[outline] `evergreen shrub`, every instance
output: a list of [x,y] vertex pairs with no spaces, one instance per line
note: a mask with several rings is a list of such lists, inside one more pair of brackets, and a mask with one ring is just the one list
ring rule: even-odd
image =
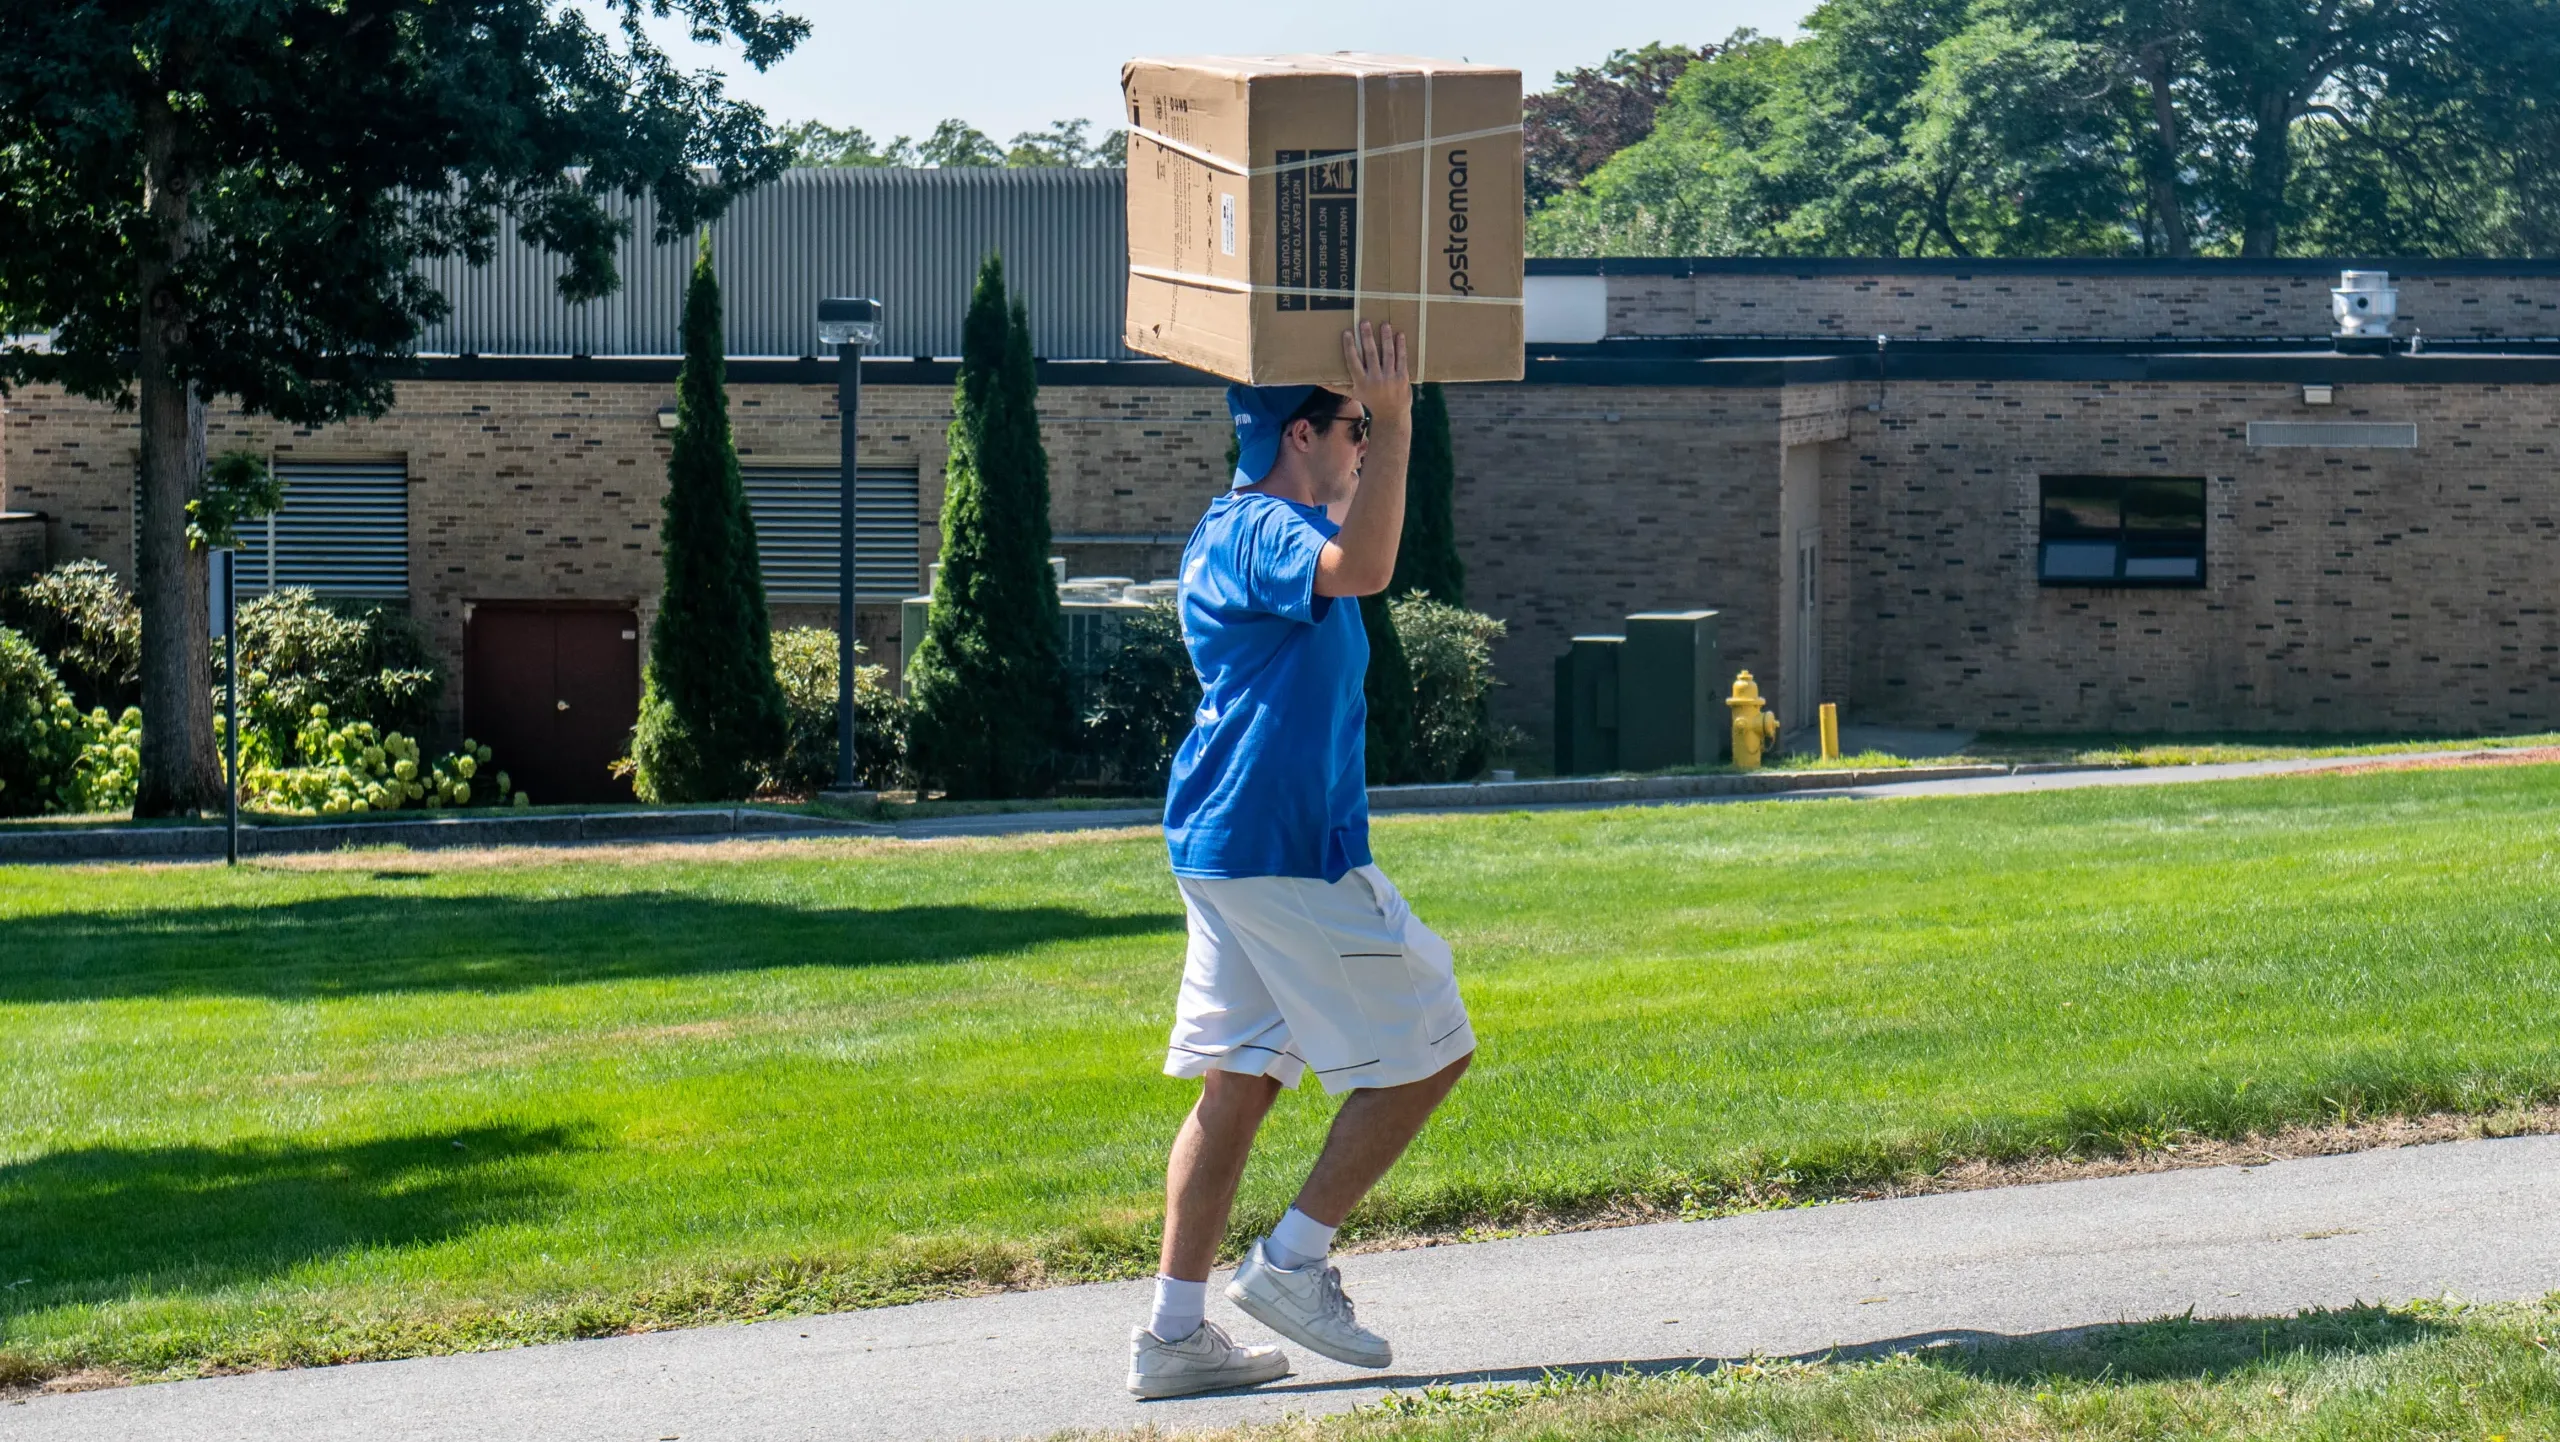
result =
[[1454,454],[1445,395],[1439,383],[1423,383],[1415,388],[1412,443],[1408,473],[1407,501],[1396,566],[1387,592],[1392,597],[1425,591],[1452,606],[1464,607],[1464,566],[1457,549],[1454,516]]
[[1367,784],[1374,785],[1404,784],[1421,779],[1416,769],[1413,679],[1390,600],[1384,594],[1336,602],[1358,605],[1370,644],[1370,660],[1363,684],[1368,721],[1364,741]]
[[1105,664],[1093,687],[1093,704],[1085,720],[1086,753],[1099,764],[1102,780],[1113,788],[1138,794],[1161,795],[1167,787],[1171,759],[1192,727],[1202,692],[1183,638],[1177,605],[1165,600],[1125,619],[1118,649]]
[[980,269],[965,320],[942,515],[941,570],[928,630],[909,667],[910,722],[908,762],[918,784],[966,799],[1043,795],[1054,789],[1065,753],[1077,743],[1076,722],[1060,640],[1060,614],[1051,569],[1047,460],[1038,429],[1036,372],[1026,313],[1018,302],[1008,305],[1000,257],[990,255]]
[[775,676],[769,621],[752,517],[744,493],[727,413],[720,293],[706,233],[698,248],[682,321],[684,355],[662,528],[664,583],[632,750],[636,791],[651,802],[738,800],[749,796],[784,756],[790,727],[784,696]]

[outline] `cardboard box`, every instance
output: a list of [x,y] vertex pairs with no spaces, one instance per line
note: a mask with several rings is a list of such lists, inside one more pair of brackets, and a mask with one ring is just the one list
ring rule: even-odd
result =
[[1127,193],[1130,270],[1125,338],[1131,348],[1253,384],[1342,383],[1340,334],[1358,321],[1385,321],[1408,333],[1416,380],[1517,380],[1523,373],[1523,196],[1520,77],[1516,70],[1391,56],[1351,54],[1133,60],[1122,69],[1130,125]]

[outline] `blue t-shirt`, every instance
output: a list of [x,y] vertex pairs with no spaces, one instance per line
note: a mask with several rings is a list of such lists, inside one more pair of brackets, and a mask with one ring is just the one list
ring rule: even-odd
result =
[[1368,642],[1356,599],[1318,597],[1314,587],[1320,553],[1338,529],[1321,509],[1262,493],[1236,492],[1215,500],[1186,545],[1180,573],[1180,615],[1186,643],[1204,690],[1195,724],[1171,763],[1165,822],[1173,872],[1180,876],[1213,879],[1282,876],[1337,881],[1351,869],[1370,864],[1364,745]]

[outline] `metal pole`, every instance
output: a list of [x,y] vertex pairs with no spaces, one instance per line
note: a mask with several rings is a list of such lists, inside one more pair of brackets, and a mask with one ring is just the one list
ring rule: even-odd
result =
[[239,693],[241,682],[239,671],[236,596],[237,552],[230,549],[215,553],[222,563],[222,607],[225,641],[225,726],[227,795],[226,865],[237,866],[239,851],[240,764],[239,759]]
[[848,343],[839,346],[838,398],[841,426],[840,452],[839,681],[838,691],[839,745],[835,789],[850,791],[857,787],[855,702],[858,504],[858,453],[857,430],[860,400],[860,345]]

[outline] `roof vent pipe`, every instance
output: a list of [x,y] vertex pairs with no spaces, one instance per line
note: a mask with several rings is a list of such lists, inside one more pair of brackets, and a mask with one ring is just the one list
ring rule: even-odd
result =
[[2338,339],[2388,339],[2397,314],[2397,293],[2386,271],[2342,271],[2340,284],[2330,292]]

